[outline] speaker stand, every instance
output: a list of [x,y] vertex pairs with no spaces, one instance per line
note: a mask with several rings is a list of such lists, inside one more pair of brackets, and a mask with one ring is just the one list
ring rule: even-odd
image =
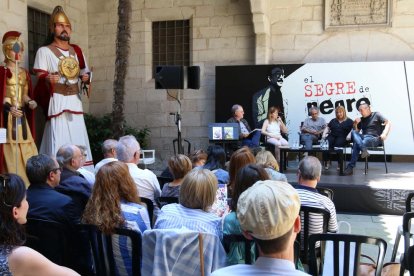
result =
[[[178,104],[178,111],[175,113],[170,113],[170,115],[174,115],[175,117],[175,123],[177,126],[177,130],[178,134],[177,135],[177,139],[174,139],[173,141],[174,155],[179,154],[184,154],[184,150],[183,141],[187,143],[187,154],[189,154],[191,149],[191,144],[188,140],[184,139],[182,139],[181,124],[181,118],[182,120],[181,111],[181,106],[180,95],[181,91],[179,89],[178,92],[177,97],[173,97],[169,92],[167,88],[167,93],[168,95],[176,100]],[[176,144],[177,146],[177,151],[176,148]]]

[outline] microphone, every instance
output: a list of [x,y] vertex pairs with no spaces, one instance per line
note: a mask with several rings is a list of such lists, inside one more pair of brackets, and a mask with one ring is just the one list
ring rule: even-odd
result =
[[19,60],[19,59],[18,55],[21,49],[20,43],[16,42],[13,45],[12,50],[15,54],[15,61]]

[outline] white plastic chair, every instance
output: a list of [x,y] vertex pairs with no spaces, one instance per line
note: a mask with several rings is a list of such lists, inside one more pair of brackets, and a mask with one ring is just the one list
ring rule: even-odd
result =
[[144,165],[146,169],[147,165],[155,163],[155,150],[141,150],[140,158],[139,163]]

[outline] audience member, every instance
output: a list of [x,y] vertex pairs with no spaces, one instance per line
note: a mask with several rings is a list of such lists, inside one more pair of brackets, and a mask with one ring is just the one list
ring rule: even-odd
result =
[[259,164],[263,166],[268,174],[269,174],[270,179],[278,181],[282,181],[287,182],[287,178],[285,174],[278,172],[279,167],[277,162],[272,153],[268,151],[264,150],[262,150],[256,154],[256,164]]
[[193,168],[199,168],[203,167],[207,160],[207,153],[202,149],[198,149],[200,150],[196,150],[191,153],[190,153],[189,157],[192,163]]
[[264,122],[262,128],[261,133],[267,136],[267,143],[272,143],[275,147],[275,152],[276,160],[280,163],[280,151],[279,146],[288,146],[289,144],[287,140],[282,137],[282,133],[288,133],[288,130],[279,114],[279,109],[276,107],[270,107],[268,113],[267,118]]
[[299,215],[300,205],[299,196],[293,187],[287,183],[270,180],[256,182],[254,185],[246,190],[240,195],[237,206],[237,217],[244,235],[250,239],[254,239],[259,252],[259,257],[253,265],[239,264],[216,270],[211,274],[216,276],[223,275],[235,275],[239,276],[246,275],[281,275],[285,276],[300,275],[309,275],[303,272],[295,270],[294,259],[294,243],[297,235],[301,228],[301,224]]
[[25,235],[23,225],[27,222],[26,218],[29,206],[26,197],[26,188],[24,182],[19,176],[12,174],[0,175],[0,268],[0,275],[20,275],[24,276],[29,275],[61,276],[68,275],[79,275],[71,269],[54,264],[45,257],[36,251],[23,245],[25,241]]
[[173,156],[169,159],[168,163],[168,167],[173,177],[173,181],[169,183],[164,184],[161,194],[162,197],[177,197],[178,199],[180,193],[180,189],[184,176],[192,169],[192,165],[190,159],[186,156],[182,154],[177,155]]
[[118,160],[123,162],[127,164],[130,174],[136,185],[139,192],[140,196],[152,200],[155,209],[154,210],[156,214],[159,210],[156,204],[155,199],[159,197],[161,193],[160,185],[155,174],[151,171],[147,169],[142,169],[138,168],[137,164],[139,163],[140,155],[140,146],[138,142],[135,137],[131,135],[127,135],[120,138],[116,148],[116,152]]
[[233,105],[231,110],[232,114],[231,118],[227,120],[227,123],[235,123],[239,124],[239,137],[242,141],[242,146],[247,146],[253,148],[258,147],[261,134],[260,130],[256,129],[252,131],[247,121],[243,118],[244,116],[244,111],[242,106],[237,104],[236,104],[234,105]]
[[83,157],[81,151],[77,146],[68,144],[64,145],[58,150],[56,158],[59,165],[63,168],[60,179],[60,182],[56,189],[59,192],[67,195],[71,197],[77,209],[76,214],[82,214],[87,202],[88,201],[92,191],[92,187],[82,175],[77,171],[80,167],[82,163]]
[[116,161],[118,160],[116,157],[116,148],[118,141],[113,139],[108,139],[104,141],[102,145],[102,151],[104,158],[95,165],[95,174],[97,174],[97,173],[102,166],[110,162]]
[[[62,170],[59,166],[56,160],[44,154],[40,154],[36,156],[33,156],[27,161],[26,170],[30,185],[27,191],[27,200],[30,206],[28,214],[29,218],[39,219],[56,222],[61,224],[68,229],[67,234],[68,241],[72,246],[66,249],[71,262],[68,266],[85,275],[91,273],[91,256],[86,253],[87,249],[82,242],[83,238],[79,234],[75,226],[80,222],[81,210],[75,204],[69,196],[58,192],[54,189],[59,185]],[[42,242],[48,242],[52,252],[57,252],[61,251],[60,245],[55,243],[51,240]],[[64,259],[62,255],[60,259]]]
[[[91,197],[85,209],[83,220],[84,223],[96,225],[103,233],[110,234],[114,233],[115,227],[123,227],[137,231],[141,233],[150,228],[150,222],[147,210],[140,203],[139,193],[135,184],[129,173],[128,166],[124,163],[118,161],[114,161],[106,164],[100,168],[96,176],[96,180]],[[119,236],[113,239],[112,244],[115,253],[116,271],[116,275],[122,275],[124,271],[127,275],[131,275],[132,271],[131,248],[127,243],[124,237]]]
[[[351,119],[347,117],[345,108],[342,106],[338,106],[335,110],[336,117],[329,122],[322,135],[322,138],[328,140],[329,148],[332,149],[335,147],[343,147],[347,144],[346,138],[352,129],[353,123]],[[329,169],[329,153],[324,151],[323,155],[323,159],[325,162],[325,169]],[[338,171],[339,169],[339,163],[338,165]]]
[[379,112],[372,112],[368,103],[363,102],[359,105],[358,109],[362,117],[360,118],[356,118],[354,122],[354,130],[351,132],[353,144],[352,154],[351,159],[347,166],[346,170],[344,172],[345,175],[353,175],[353,168],[355,167],[358,157],[360,150],[361,152],[361,158],[365,158],[369,156],[368,152],[367,147],[374,147],[382,145],[387,137],[390,130],[391,125],[390,121],[386,118]]
[[[255,164],[249,164],[244,167],[240,169],[236,176],[235,180],[235,184],[232,196],[231,207],[231,212],[225,217],[223,227],[223,234],[227,235],[230,234],[242,234],[242,232],[239,221],[236,216],[238,200],[241,194],[255,183],[260,180],[266,180],[270,179],[268,174],[263,167]],[[245,247],[244,243],[234,243],[230,245],[230,250],[227,256],[227,265],[232,265],[241,263],[245,263]],[[252,248],[252,260],[255,260],[255,248],[253,245]]]
[[256,160],[253,154],[250,149],[246,147],[242,147],[233,153],[230,159],[229,166],[229,187],[230,193],[234,185],[236,175],[241,168],[249,164],[254,164]]
[[85,161],[86,163],[87,153],[87,149],[85,146],[81,145],[77,145],[77,147],[81,150],[82,158],[81,164],[79,169],[76,170],[87,180],[87,182],[91,185],[93,185],[95,181],[95,174],[88,169],[84,167]]
[[209,212],[210,209],[215,200],[217,188],[218,186],[217,179],[211,171],[205,169],[191,170],[184,178],[180,188],[179,204],[170,204],[163,206],[154,226],[154,229],[176,229],[185,228],[192,230],[214,234],[221,238],[222,236],[222,223],[221,218]]
[[228,184],[229,182],[229,173],[225,170],[224,169],[225,167],[226,155],[224,150],[222,146],[216,145],[210,145],[207,150],[208,158],[207,156],[207,161],[204,166],[203,168],[209,170],[213,172],[217,178],[218,182],[218,184]]
[[309,112],[311,116],[311,118],[306,118],[302,126],[301,127],[301,132],[300,139],[302,144],[304,144],[305,149],[309,149],[308,150],[312,149],[312,147],[313,143],[317,143],[317,142],[321,135],[323,133],[326,126],[326,123],[324,119],[325,118],[319,117],[319,110],[317,107],[313,106],[309,109]]
[[[330,219],[328,225],[328,232],[337,232],[338,228],[336,214],[336,209],[334,204],[331,199],[319,193],[316,187],[320,179],[322,167],[320,161],[316,157],[308,156],[300,160],[297,174],[298,178],[297,185],[292,185],[296,189],[300,198],[302,206],[306,206],[324,209],[330,212]],[[323,233],[322,225],[323,227],[323,216],[314,214],[310,218],[310,225],[309,234]]]

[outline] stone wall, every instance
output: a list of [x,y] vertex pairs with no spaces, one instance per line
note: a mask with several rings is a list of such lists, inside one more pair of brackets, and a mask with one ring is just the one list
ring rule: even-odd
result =
[[[191,25],[192,46],[191,53],[191,64],[201,66],[201,88],[197,90],[182,90],[181,108],[182,116],[182,134],[184,138],[190,140],[193,148],[206,147],[208,143],[207,134],[207,123],[214,122],[215,82],[215,66],[233,64],[254,64],[254,38],[249,1],[234,0],[219,0],[215,1],[197,0],[178,0],[174,1],[154,0],[151,1],[132,1],[131,36],[131,46],[125,97],[125,112],[127,123],[138,128],[148,126],[151,131],[151,147],[156,149],[157,157],[164,159],[170,156],[173,151],[172,140],[177,137],[177,128],[174,121],[174,117],[169,114],[178,111],[178,103],[172,100],[168,100],[166,90],[154,90],[154,81],[152,77],[152,38],[151,29],[153,21],[190,19]],[[113,94],[113,85],[117,15],[117,1],[89,0],[88,5],[89,28],[90,56],[91,64],[95,66],[95,79],[93,96],[90,101],[90,111],[95,114],[102,114],[111,112],[111,105]]]

